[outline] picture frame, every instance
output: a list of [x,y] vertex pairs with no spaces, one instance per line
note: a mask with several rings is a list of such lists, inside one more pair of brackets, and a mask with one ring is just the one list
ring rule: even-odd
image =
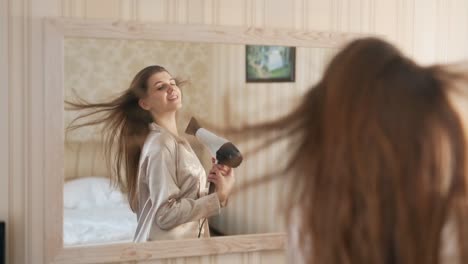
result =
[[245,57],[246,67],[246,82],[295,82],[295,62],[296,48],[287,46],[248,45],[247,45],[246,46],[246,53]]

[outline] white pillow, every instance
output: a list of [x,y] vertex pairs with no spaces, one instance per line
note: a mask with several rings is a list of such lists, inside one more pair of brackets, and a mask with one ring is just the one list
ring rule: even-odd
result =
[[64,208],[71,209],[86,209],[100,207],[112,207],[126,205],[126,200],[123,194],[118,190],[112,187],[108,178],[98,177],[86,177],[66,182],[64,186]]

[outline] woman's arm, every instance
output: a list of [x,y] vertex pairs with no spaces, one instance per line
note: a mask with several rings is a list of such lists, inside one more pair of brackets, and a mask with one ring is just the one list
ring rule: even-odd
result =
[[[175,150],[176,146],[166,145],[162,146],[159,150],[153,152],[148,155],[147,165],[148,183],[151,202],[156,211],[154,220],[159,227],[164,230],[171,229],[182,224],[219,214],[220,206],[218,195],[214,193],[197,199],[193,199],[184,197],[176,183],[176,161]],[[186,184],[191,185],[198,190],[199,186],[197,177],[186,179]]]

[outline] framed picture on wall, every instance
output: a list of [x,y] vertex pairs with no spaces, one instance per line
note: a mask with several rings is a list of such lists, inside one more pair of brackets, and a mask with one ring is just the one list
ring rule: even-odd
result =
[[279,46],[248,45],[246,47],[246,82],[295,82],[295,47]]

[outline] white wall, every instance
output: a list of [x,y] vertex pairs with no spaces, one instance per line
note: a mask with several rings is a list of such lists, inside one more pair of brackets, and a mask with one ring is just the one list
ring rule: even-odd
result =
[[[29,130],[33,122],[42,123],[34,115],[42,109],[35,109],[31,102],[42,96],[35,87],[42,85],[42,38],[41,17],[48,16],[116,18],[175,23],[194,23],[272,27],[379,33],[393,41],[407,53],[422,63],[443,62],[460,59],[468,55],[468,0],[330,0],[243,0],[238,1],[226,0],[45,0],[38,1],[26,0],[0,0],[1,23],[0,54],[2,55],[0,69],[2,88],[0,92],[0,218],[7,220],[8,234],[8,263],[40,263],[43,256],[43,234],[36,232],[34,226],[43,225],[42,212],[45,207],[42,200],[33,198],[42,196],[44,181],[36,176],[34,172],[43,168],[41,153],[36,152],[42,142],[31,142],[30,135],[47,133],[46,128],[36,131]],[[283,263],[282,252],[252,253],[162,261],[161,263],[254,263]],[[276,98],[281,98],[282,93],[271,93]],[[269,89],[260,88],[266,95]]]

